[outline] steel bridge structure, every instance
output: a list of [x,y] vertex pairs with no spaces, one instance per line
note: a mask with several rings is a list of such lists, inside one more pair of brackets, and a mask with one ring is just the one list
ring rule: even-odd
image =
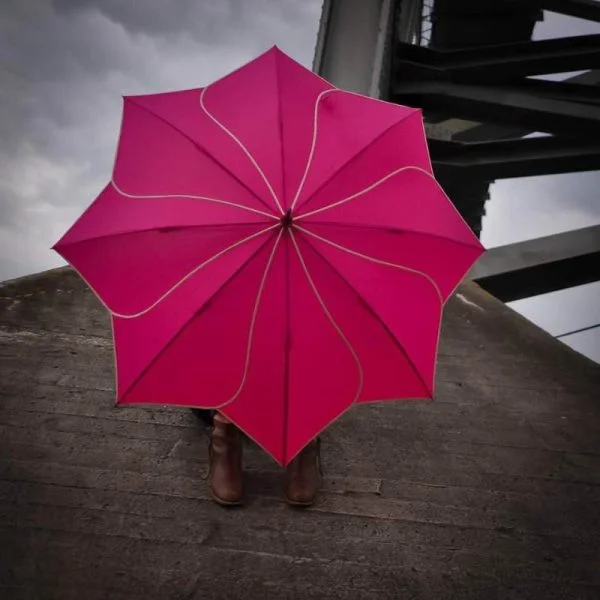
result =
[[[480,234],[491,182],[503,179],[600,170],[600,34],[532,41],[534,25],[543,19],[545,10],[600,23],[600,0],[410,0],[325,0],[313,68],[339,87],[423,109],[427,135],[436,177],[475,232]],[[485,289],[506,302],[581,285],[600,280],[600,226],[595,226],[492,249],[475,266],[469,275]]]

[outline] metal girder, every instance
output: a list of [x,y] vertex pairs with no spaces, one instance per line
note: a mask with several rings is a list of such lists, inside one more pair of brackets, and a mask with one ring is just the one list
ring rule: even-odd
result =
[[496,141],[521,138],[521,137],[535,133],[531,128],[515,127],[499,124],[480,123],[478,126],[458,133],[452,137],[452,141],[471,143],[490,141]]
[[488,180],[585,171],[600,169],[600,140],[547,137],[538,137],[503,141],[473,143],[469,144],[447,141],[429,140],[432,159],[436,174],[449,170],[456,169],[466,170],[470,176],[477,177]]
[[574,37],[486,46],[456,50],[436,50],[403,43],[397,44],[397,63],[400,77],[404,80],[441,79],[445,78],[457,81],[497,81],[544,74],[600,68],[600,34]]
[[393,88],[393,99],[398,102],[422,108],[427,111],[441,111],[454,117],[498,123],[504,123],[510,126],[526,128],[536,131],[587,137],[600,135],[600,109],[595,106],[584,105],[539,97],[499,86],[479,86],[437,81],[438,82],[417,82],[398,84]]
[[590,21],[600,22],[600,1],[596,0],[508,0],[516,4],[541,9],[583,19]]
[[600,87],[560,81],[553,81],[538,79],[525,79],[520,82],[503,86],[507,91],[511,90],[529,92],[544,98],[563,101],[600,106]]
[[[509,127],[502,125],[483,123],[475,127],[472,127],[463,131],[459,132],[452,136],[452,139],[456,141],[473,142],[488,141],[504,139],[519,138],[533,133],[532,128],[521,128]],[[600,83],[600,70],[588,71],[558,82],[548,82],[539,80],[522,80],[526,86],[530,81],[535,84],[530,89],[541,94],[543,86],[547,92],[549,88],[544,86],[547,83],[561,83],[560,89],[564,91],[564,86],[571,86],[573,83],[581,101],[585,101],[583,94],[600,94],[600,87],[590,89],[591,86],[598,86]],[[551,91],[555,99],[564,99],[563,91]],[[536,85],[540,81],[543,83],[542,87]],[[570,98],[573,99],[572,93]]]
[[468,276],[489,292],[504,302],[508,302],[590,283],[600,280],[600,225],[490,249],[481,258],[472,269]]
[[433,28],[431,36],[431,46],[436,48],[469,47],[516,42],[530,39],[536,22],[543,20],[543,11],[515,2],[504,2],[500,0],[435,0],[432,15]]

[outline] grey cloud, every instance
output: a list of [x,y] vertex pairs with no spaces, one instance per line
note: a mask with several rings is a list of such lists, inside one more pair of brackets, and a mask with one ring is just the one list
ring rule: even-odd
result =
[[[0,36],[4,60],[0,74],[12,115],[19,110],[37,119],[40,115],[65,125],[80,117],[73,114],[73,105],[83,95],[71,93],[86,85],[91,86],[106,78],[114,84],[107,93],[137,93],[168,78],[165,71],[176,62],[184,63],[189,69],[187,77],[191,86],[205,84],[211,79],[203,76],[203,71],[219,71],[218,64],[227,64],[228,55],[237,55],[231,66],[237,66],[277,42],[282,43],[294,56],[308,64],[312,57],[320,3],[316,0],[300,2],[277,2],[270,0],[203,2],[189,1],[166,4],[160,0],[148,0],[142,4],[117,0],[104,2],[55,0],[54,5],[42,0],[30,0],[26,3],[9,0],[0,23]],[[156,34],[165,30],[179,32],[176,40],[167,40]]]
[[496,181],[490,188],[490,199],[486,205],[486,215],[483,226],[482,241],[489,247],[517,242],[536,237],[551,235],[562,231],[581,228],[600,223],[600,203],[598,191],[600,180],[600,171]]
[[48,249],[91,201],[109,178],[120,122],[122,95],[147,93],[205,85],[247,61],[276,43],[302,63],[311,64],[322,0],[230,0],[208,1],[188,0],[166,3],[161,0],[130,1],[126,0],[2,0],[0,27],[0,280],[53,266],[60,261]]
[[53,4],[59,13],[71,15],[86,12],[96,12],[121,25],[132,34],[146,34],[153,37],[164,36],[171,38],[186,35],[205,45],[219,45],[233,44],[258,47],[267,39],[277,34],[277,29],[286,31],[287,35],[306,41],[304,24],[309,19],[319,19],[321,1],[275,0],[181,0],[167,4],[162,0],[145,0],[144,4],[119,0],[105,0],[101,2],[94,0],[53,0]]
[[569,207],[588,214],[591,219],[600,219],[600,204],[598,190],[600,179],[600,172],[596,171],[556,175],[531,178],[518,179],[501,183],[512,195],[516,194],[525,199],[529,198],[529,204],[548,204],[548,212],[561,206]]
[[[167,4],[159,0],[148,0],[142,4],[118,0],[106,0],[102,2],[95,0],[53,0],[53,4],[58,12],[69,15],[85,11],[96,11],[102,13],[115,22],[121,24],[132,33],[167,34],[171,33],[178,34],[185,30],[192,29],[198,32],[211,32],[218,23],[235,18],[235,2],[224,0],[217,2],[190,0],[181,0]],[[197,16],[204,16],[199,21]]]

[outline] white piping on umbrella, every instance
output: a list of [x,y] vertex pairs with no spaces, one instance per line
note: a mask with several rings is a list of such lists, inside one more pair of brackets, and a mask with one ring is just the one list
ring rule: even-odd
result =
[[315,102],[313,118],[313,133],[311,147],[303,175],[293,200],[290,207],[293,211],[303,189],[311,167],[316,145],[318,126],[318,110],[321,99],[326,95],[340,90],[336,88],[325,90],[319,94]]
[[[250,362],[250,358],[255,322],[258,312],[260,302],[268,273],[274,259],[275,253],[281,239],[284,230],[281,229],[276,241],[265,270],[259,289],[255,305],[251,323],[247,351],[246,363],[241,385],[236,393],[230,400],[218,406],[179,405],[188,408],[195,408],[218,409],[234,401],[240,394],[246,380]],[[140,316],[145,313],[129,316],[116,313],[111,310],[106,304],[95,289],[76,267],[71,266],[88,286],[92,292],[109,313],[110,317],[114,371],[115,388],[116,392],[115,401],[116,405],[120,404],[117,346],[115,342],[115,318],[121,318],[128,319]],[[224,250],[196,268],[193,272],[190,273],[167,293],[171,292],[186,279],[190,277],[195,272],[233,248],[251,240],[251,239],[274,229],[279,225],[276,225],[251,236]],[[147,310],[151,310],[160,300]],[[142,403],[132,403],[138,405]]]
[[[269,272],[275,257],[275,255],[284,232],[283,227],[277,238],[265,268],[258,292],[250,325],[246,356],[246,361],[241,383],[236,392],[231,399],[217,406],[211,405],[177,405],[186,408],[201,408],[213,410],[218,410],[230,404],[239,397],[246,382],[250,364],[253,339],[256,319],[259,311],[260,303]],[[246,430],[235,421],[235,419],[228,415],[227,418],[239,428],[247,437],[253,441],[266,452],[270,455],[270,451]],[[116,346],[113,342],[115,353],[115,377],[118,385]],[[111,318],[111,324],[114,322]],[[135,403],[137,406],[141,403]]]
[[279,199],[266,175],[250,152],[239,138],[209,112],[205,105],[204,98],[206,92],[210,87],[209,85],[201,90],[199,101],[201,108],[208,117],[234,141],[242,150],[260,175],[274,200],[282,216],[286,213],[285,212]]
[[[250,364],[252,346],[257,316],[268,274],[271,268],[278,247],[284,231],[282,227],[277,237],[264,271],[258,291],[251,319],[248,337],[244,370],[240,384],[232,398],[220,405],[208,407],[217,410],[233,402],[240,395],[246,382]],[[199,269],[234,247],[238,246],[263,233],[273,230],[276,226],[268,229],[243,240],[216,255],[198,267],[179,283],[181,283]],[[111,324],[113,328],[113,340],[114,338],[114,317],[127,318],[112,312]],[[116,345],[114,344],[115,371],[118,367],[116,352]],[[118,373],[116,377],[118,387]],[[133,318],[140,315],[136,315],[128,318]]]
[[[343,199],[315,210],[295,216],[294,220],[297,222],[304,219],[317,215],[347,203],[371,191],[392,177],[402,172],[411,170],[421,173],[430,179],[444,196],[451,207],[470,233],[473,241],[476,246],[481,246],[481,243],[464,218],[433,175],[420,167],[414,166],[407,166],[395,170],[381,178],[362,190]],[[455,240],[449,240],[458,243],[466,243]]]
[[230,206],[236,208],[263,216],[273,220],[279,220],[277,216],[267,212],[229,201],[208,197],[185,194],[167,194],[145,195],[130,194],[122,190],[116,183],[113,177],[110,183],[115,190],[121,195],[127,198],[134,199],[160,199],[164,198],[171,199],[177,198],[186,199],[200,200],[218,204]]
[[[302,192],[311,167],[316,145],[318,133],[318,110],[321,100],[327,95],[333,92],[341,92],[345,95],[351,95],[366,99],[364,95],[336,88],[332,88],[324,91],[319,94],[315,102],[313,117],[313,134],[311,148],[303,176],[300,183],[291,206],[292,211],[294,209]],[[415,108],[411,114],[402,116],[394,123],[387,128],[381,135],[385,134],[392,128],[414,114],[421,111]],[[392,103],[375,98],[369,98],[370,101],[378,102],[392,106],[406,108],[400,105]],[[431,160],[429,156],[429,152],[427,152],[429,163],[432,171]],[[351,161],[347,161],[344,165],[345,166]],[[421,116],[421,124],[424,123]],[[427,145],[426,138],[424,143]],[[361,151],[367,147],[367,144]]]
[[441,291],[433,279],[423,272],[397,264],[382,260],[359,253],[318,235],[296,224],[295,228],[299,231],[339,250],[375,263],[410,272],[422,276],[427,279],[436,290],[440,303],[440,317],[437,330],[434,357],[433,387],[430,398],[433,398],[436,383],[437,371],[437,360],[441,338],[442,322],[443,311],[448,300],[454,293],[460,284],[461,279],[448,298],[444,301]]
[[321,296],[310,274],[299,247],[292,229],[290,229],[289,233],[304,272],[315,296],[321,307],[324,313],[352,355],[356,363],[359,373],[359,384],[356,395],[352,402],[353,403],[357,402],[363,390],[364,382],[364,371],[358,355],[356,351],[350,343],[340,327],[334,319]]
[[440,289],[433,278],[419,270],[395,263],[375,258],[340,245],[328,239],[316,234],[311,231],[296,224],[296,228],[303,233],[333,247],[341,251],[365,260],[378,264],[394,268],[418,275],[424,278],[433,286],[440,301],[440,304],[443,305],[443,296]]
[[237,242],[222,250],[195,267],[168,290],[152,304],[143,310],[132,314],[118,313],[114,311],[101,299],[99,295],[85,278],[81,277],[94,292],[104,306],[110,313],[114,317],[124,319],[132,319],[140,317],[148,313],[157,306],[186,281],[194,275],[200,270],[206,266],[232,250],[245,244],[260,236],[261,236],[281,226],[278,223],[270,227],[261,230]]
[[355,199],[360,197],[378,187],[391,178],[402,172],[412,170],[420,172],[428,176],[435,181],[435,178],[422,168],[415,166],[406,166],[395,170],[387,174],[361,190],[347,197],[317,209],[296,216],[295,219],[299,220],[314,216],[345,204]]
[[271,269],[279,245],[284,232],[284,228],[281,228],[271,252],[268,260],[260,283],[255,302],[250,324],[246,354],[245,366],[241,382],[237,390],[234,394],[231,399],[214,408],[219,409],[235,401],[241,393],[246,382],[250,364],[252,347],[254,336],[255,326],[261,301],[268,275]]
[[[432,384],[431,397],[432,399],[435,387],[437,364],[437,358],[441,334],[441,326],[444,303],[443,297],[439,288],[433,279],[423,272],[401,265],[378,259],[352,250],[320,236],[306,229],[296,225],[296,229],[301,232],[339,250],[374,263],[394,268],[412,273],[424,277],[434,288],[437,294],[440,304],[440,311],[439,309],[440,318],[437,331],[434,358],[434,370]],[[417,368],[411,363],[413,370]],[[421,380],[423,378],[419,375]]]
[[[318,435],[332,423],[336,421],[356,403],[360,397],[364,384],[364,371],[358,355],[329,311],[322,298],[311,276],[297,243],[293,232],[293,228],[290,228],[289,233],[300,263],[315,296],[326,316],[351,353],[356,363],[359,374],[359,384],[356,395],[351,404],[346,407],[341,413],[337,415],[315,435]],[[251,331],[253,331],[254,321],[258,311],[261,294],[277,248],[280,240],[285,230],[282,228],[273,250],[265,271],[255,306],[255,311],[251,327]],[[252,340],[249,337],[246,368],[242,382],[236,394],[228,401],[216,407],[210,407],[218,410],[232,403],[240,394],[248,372],[250,361]],[[239,425],[231,415],[226,415],[228,419],[242,431],[260,447],[270,454],[266,447]],[[300,450],[292,456],[287,458],[289,463]],[[287,449],[283,447],[283,454],[285,458]]]
[[[353,404],[359,399],[364,383],[364,373],[359,357],[329,312],[311,277],[292,230],[290,228],[290,235],[303,269],[311,287],[324,312],[348,348],[356,362],[359,370],[360,380],[359,388]],[[124,315],[115,313],[108,308],[90,284],[86,282],[100,301],[111,314],[111,325],[114,341],[114,318],[135,318],[144,314],[153,308],[196,272],[225,253],[260,235],[276,229],[280,224],[279,223],[240,241],[212,257],[194,269],[149,308],[134,315]],[[238,144],[261,176],[282,214],[286,213],[266,176],[252,155],[240,140],[208,111],[204,104],[204,95],[208,87],[203,89],[200,95],[200,106],[209,118]],[[232,402],[240,393],[246,378],[249,365],[254,326],[264,286],[283,232],[283,228],[277,239],[266,267],[257,297],[251,324],[247,353],[246,366],[242,383],[235,396],[217,409]],[[398,172],[409,169],[421,171],[433,179],[463,222],[470,229],[462,216],[431,174],[415,166],[399,169],[365,189],[341,201],[314,211],[295,217],[296,221],[333,208],[370,191]],[[113,178],[112,184],[116,190],[124,196],[134,198],[183,198],[198,199],[231,206],[278,220],[277,216],[253,208],[217,199],[187,195],[135,196],[124,193],[116,185]],[[342,247],[305,229],[295,225],[298,230],[348,253],[376,262],[422,275],[431,281],[440,296],[440,292],[435,282],[424,273],[363,255]],[[308,174],[316,146],[317,106],[322,96],[333,91],[343,91],[335,88],[321,92],[315,105],[315,126],[312,145],[305,172],[293,202],[292,207],[296,204]],[[441,330],[441,321],[440,319],[435,356],[437,356]],[[115,357],[115,377],[118,383],[116,352],[116,346],[113,342]],[[378,99],[373,100],[386,104],[397,105]],[[351,92],[344,92],[362,97],[362,95]],[[431,159],[428,153],[429,163],[432,171]],[[477,237],[472,235],[479,244]],[[424,126],[423,133],[426,141]]]

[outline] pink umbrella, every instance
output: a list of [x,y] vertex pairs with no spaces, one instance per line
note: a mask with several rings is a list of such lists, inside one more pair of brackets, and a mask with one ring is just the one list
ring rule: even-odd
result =
[[285,466],[309,441],[354,404],[392,398],[431,398],[434,392],[435,366],[443,305],[484,249],[433,177],[420,111],[338,90],[275,48],[206,88],[125,98],[123,120],[112,180],[55,247],[91,287],[110,312],[114,336],[118,404],[164,404],[218,409]]

